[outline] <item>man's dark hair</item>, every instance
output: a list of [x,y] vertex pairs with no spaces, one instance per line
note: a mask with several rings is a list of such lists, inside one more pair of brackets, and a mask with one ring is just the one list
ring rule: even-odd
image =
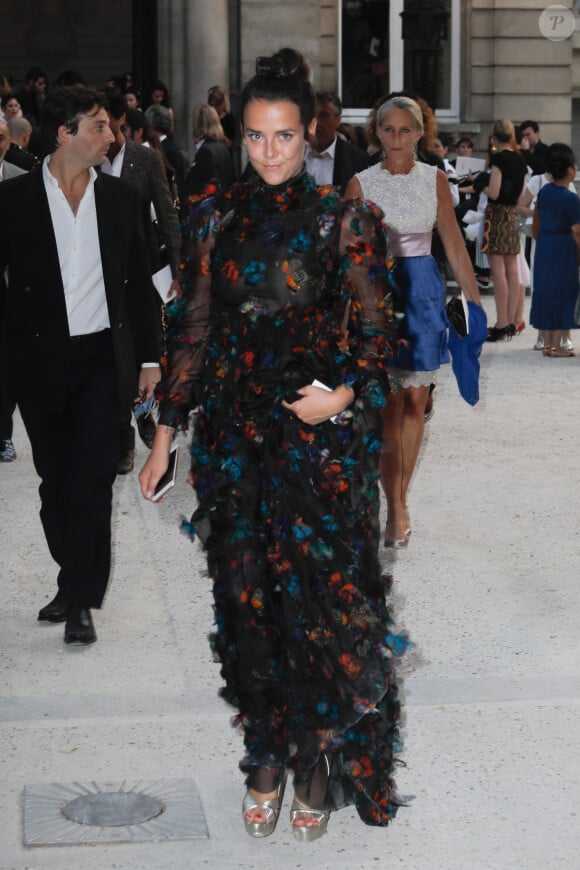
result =
[[342,104],[340,98],[335,93],[324,91],[319,91],[315,93],[315,98],[317,103],[332,104],[335,110],[336,115],[342,115]]
[[41,67],[37,66],[33,66],[26,72],[25,79],[25,83],[27,84],[32,81],[35,81],[40,78],[47,78],[45,71]]
[[127,109],[125,113],[126,117],[126,126],[130,128],[133,131],[140,129],[143,131],[143,139],[146,140],[147,130],[147,122],[143,112],[133,109]]
[[520,125],[520,132],[530,127],[535,133],[539,133],[539,125],[537,121],[531,120],[525,120]]
[[467,143],[469,147],[473,149],[474,145],[473,140],[468,136],[461,136],[458,140],[456,144],[456,148],[457,148],[463,143]]
[[105,107],[111,116],[117,120],[119,120],[126,111],[126,108],[122,96],[112,89],[107,88],[105,91],[106,103]]
[[50,152],[56,150],[57,142],[58,128],[64,125],[74,136],[78,131],[79,123],[82,116],[91,114],[106,106],[105,94],[79,84],[52,90],[46,100],[42,119],[46,144]]

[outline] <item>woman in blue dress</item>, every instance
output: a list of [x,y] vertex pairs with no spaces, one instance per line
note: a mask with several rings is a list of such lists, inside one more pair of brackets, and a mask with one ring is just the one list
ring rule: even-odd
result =
[[554,181],[540,189],[534,214],[533,232],[536,239],[536,247],[534,263],[534,290],[530,315],[531,323],[539,330],[544,340],[543,355],[550,357],[566,357],[575,356],[573,351],[561,346],[563,332],[576,326],[574,312],[579,293],[578,261],[580,248],[580,199],[568,189],[569,182],[574,180],[576,173],[576,164],[572,149],[567,145],[556,143],[548,148],[546,168]]
[[394,274],[397,287],[396,306],[404,317],[401,324],[401,342],[396,355],[390,365],[390,393],[383,415],[383,448],[380,465],[381,479],[387,500],[388,512],[384,546],[397,549],[407,546],[411,530],[407,504],[407,493],[423,437],[425,410],[430,385],[436,383],[436,370],[449,360],[447,345],[446,289],[431,251],[432,232],[435,226],[443,243],[446,257],[467,299],[480,304],[480,298],[472,267],[456,221],[447,178],[442,169],[416,161],[417,145],[423,134],[423,116],[419,105],[407,96],[391,96],[377,109],[375,134],[385,156],[382,162],[356,175],[347,186],[346,195],[372,201],[382,210],[396,260]]
[[[257,74],[243,89],[241,103],[244,141],[253,170],[250,178],[223,194],[214,188],[193,203],[178,296],[172,308],[156,441],[140,477],[143,495],[149,499],[166,468],[175,427],[186,425],[189,410],[197,405],[191,473],[199,504],[186,528],[204,542],[213,586],[216,626],[211,642],[226,683],[221,695],[238,710],[237,722],[243,727],[246,754],[240,766],[247,776],[242,818],[249,836],[266,837],[274,831],[279,816],[287,767],[293,772],[295,796],[290,815],[294,837],[311,841],[325,832],[330,811],[353,803],[366,824],[384,826],[392,819],[399,803],[392,776],[396,747],[398,710],[392,660],[406,645],[391,629],[378,553],[378,462],[381,440],[380,410],[388,388],[387,366],[396,344],[386,237],[377,208],[357,202],[341,202],[334,187],[318,187],[304,169],[305,138],[314,132],[314,94],[301,58],[288,48],[257,62]],[[348,348],[340,325],[348,309]]]

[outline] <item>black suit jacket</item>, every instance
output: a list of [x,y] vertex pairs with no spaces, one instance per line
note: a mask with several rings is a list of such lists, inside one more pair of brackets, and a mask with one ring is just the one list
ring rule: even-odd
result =
[[[159,152],[152,148],[148,148],[127,139],[120,177],[136,187],[141,199],[144,232],[149,252],[152,272],[157,271],[161,266],[159,251],[160,238],[166,245],[169,263],[175,277],[180,260],[181,239],[177,213],[171,196],[164,166]],[[159,230],[159,238],[151,219],[150,203],[154,204]]]
[[[8,393],[15,398],[37,399],[40,404],[59,406],[64,396],[70,338],[63,285],[55,237],[42,172],[38,170],[0,184],[0,273],[8,266],[8,283],[0,292],[0,373]],[[147,267],[147,256],[142,233],[137,192],[121,180],[100,174],[95,181],[95,198],[102,265],[112,336],[120,400],[126,408],[135,397],[138,370],[142,362],[157,362],[159,354],[151,279]]]
[[344,195],[345,189],[350,180],[356,173],[360,172],[369,167],[370,163],[369,155],[361,149],[346,142],[337,136],[335,150],[333,174],[333,185],[339,188],[342,196]]
[[227,191],[235,181],[232,154],[223,142],[215,140],[206,140],[196,152],[195,159],[189,171],[185,184],[184,196],[200,193],[208,182],[215,180],[219,181],[222,190]]

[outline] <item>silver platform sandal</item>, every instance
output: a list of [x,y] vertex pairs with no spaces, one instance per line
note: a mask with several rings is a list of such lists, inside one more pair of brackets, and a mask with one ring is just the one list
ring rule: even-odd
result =
[[[298,798],[294,797],[291,807],[290,816],[290,820],[293,833],[295,839],[305,842],[310,842],[318,839],[326,833],[330,816],[330,811],[310,807],[301,802]],[[299,816],[310,816],[314,824],[309,825],[299,825],[295,823]],[[330,765],[328,755],[324,753],[323,757],[326,767],[326,774],[327,784],[330,777]]]
[[[243,819],[246,831],[249,836],[257,838],[263,838],[271,835],[275,830],[281,810],[287,775],[286,771],[283,771],[277,790],[277,796],[264,802],[259,802],[247,791],[243,799],[242,807]],[[265,821],[261,822],[253,821],[245,817],[247,813],[254,809],[260,809],[265,817]]]

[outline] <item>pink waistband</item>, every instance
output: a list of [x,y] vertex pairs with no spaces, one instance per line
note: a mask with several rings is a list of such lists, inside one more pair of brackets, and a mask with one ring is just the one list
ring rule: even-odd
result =
[[398,234],[390,230],[389,236],[391,242],[392,252],[395,257],[405,257],[426,256],[431,253],[432,232],[420,233]]

